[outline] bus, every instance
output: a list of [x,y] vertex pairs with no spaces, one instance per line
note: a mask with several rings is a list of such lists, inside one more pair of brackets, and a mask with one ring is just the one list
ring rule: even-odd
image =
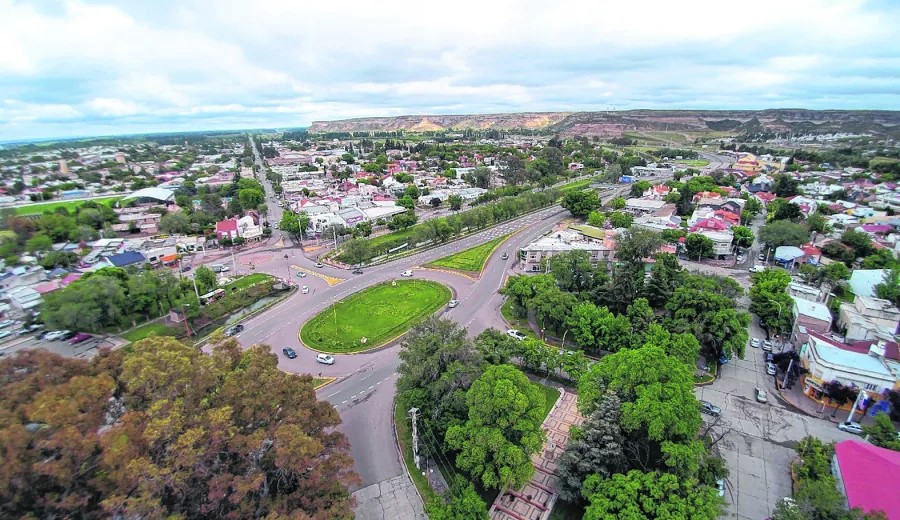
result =
[[217,300],[225,295],[225,290],[220,288],[206,294],[200,296],[200,301],[201,305],[206,305],[212,302]]

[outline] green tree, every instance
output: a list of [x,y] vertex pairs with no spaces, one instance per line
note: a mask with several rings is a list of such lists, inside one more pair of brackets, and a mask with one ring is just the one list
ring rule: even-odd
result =
[[164,214],[160,220],[159,228],[162,232],[170,234],[186,234],[190,232],[191,228],[191,224],[189,215],[183,211]]
[[240,189],[237,194],[241,207],[247,209],[252,209],[257,207],[264,202],[265,198],[264,192],[261,189],[253,188],[247,189]]
[[885,273],[883,282],[875,286],[875,293],[878,298],[889,300],[896,305],[900,305],[900,269],[891,269],[885,272]]
[[710,238],[698,233],[692,233],[686,236],[685,247],[686,253],[689,258],[693,259],[710,258],[715,256],[715,247],[713,242]]
[[296,226],[299,231],[299,235],[302,237],[306,232],[309,226],[310,221],[310,217],[305,211],[301,211],[296,217],[297,222]]
[[461,196],[454,194],[448,197],[448,203],[452,211],[458,211],[462,208],[463,200]]
[[52,239],[42,232],[34,235],[26,241],[25,248],[28,252],[33,254],[40,252],[49,251],[53,245]]
[[606,216],[602,213],[596,210],[590,212],[588,216],[587,223],[592,226],[600,228],[603,227],[606,221]]
[[783,220],[773,222],[762,227],[759,232],[759,239],[769,248],[775,248],[781,246],[799,246],[807,242],[809,238],[809,229],[803,224]]
[[591,263],[590,253],[584,250],[575,250],[561,253],[550,258],[549,263],[550,271],[556,280],[558,285],[562,290],[574,293],[578,293],[584,291],[589,290],[593,282],[593,267]]
[[592,190],[588,191],[580,191],[574,190],[566,193],[561,204],[562,207],[570,211],[572,215],[578,218],[586,218],[590,213],[598,208],[600,204],[597,192]]
[[631,229],[616,237],[616,257],[621,261],[630,264],[642,264],[644,259],[652,257],[655,252],[663,243],[660,234],[653,231],[642,229]]
[[863,431],[871,443],[880,447],[896,451],[900,451],[900,438],[888,414],[881,412],[876,414],[873,425],[863,425]]
[[443,496],[443,500],[433,500],[429,505],[427,512],[429,520],[487,520],[489,516],[487,507],[470,482],[454,484],[449,491]]
[[518,488],[530,480],[535,468],[530,462],[530,456],[541,448],[544,438],[541,428],[543,395],[520,371],[509,365],[489,366],[467,392],[468,419],[465,424],[452,426],[447,430],[446,441],[451,448],[458,451],[457,465],[487,488],[502,489],[508,487]]
[[618,211],[613,211],[609,216],[609,221],[612,227],[618,229],[625,229],[630,228],[633,222],[633,216],[629,214]]
[[610,206],[614,211],[622,210],[627,205],[627,201],[622,197],[616,197],[611,201]]
[[399,206],[411,211],[415,208],[415,202],[412,198],[407,195],[405,195],[399,199],[396,204]]
[[678,260],[673,254],[667,253],[659,253],[654,257],[656,261],[653,265],[650,278],[646,282],[643,287],[643,293],[651,305],[655,309],[661,309],[671,297],[677,287],[681,285],[685,277],[685,273]]
[[297,214],[291,211],[285,211],[282,216],[279,226],[281,230],[292,235],[296,235],[300,232],[300,228]]
[[217,281],[216,274],[209,268],[205,266],[201,266],[194,271],[194,278],[197,284],[199,293],[201,294],[205,294],[213,290],[217,285]]
[[616,474],[606,478],[596,475],[589,476],[585,481],[583,493],[589,504],[583,518],[587,520],[604,520],[619,519],[632,520],[685,518],[714,520],[722,514],[724,503],[714,488],[699,485],[693,479],[684,479],[671,474],[633,470],[625,474]]
[[827,220],[825,216],[820,213],[811,213],[807,218],[807,224],[810,230],[822,234],[828,232],[830,227]]
[[750,228],[742,226],[734,226],[732,230],[734,237],[734,244],[739,247],[748,248],[753,244],[754,238],[754,234]]
[[652,187],[652,184],[648,181],[643,180],[633,183],[631,186],[630,195],[633,197],[639,197],[643,195],[646,191]]
[[351,265],[359,265],[364,263],[371,259],[373,255],[369,240],[362,238],[355,238],[346,242],[341,248],[341,259]]
[[841,242],[852,249],[856,258],[866,257],[872,253],[873,249],[871,237],[866,233],[862,231],[858,231],[853,229],[849,229],[842,234],[841,238]]

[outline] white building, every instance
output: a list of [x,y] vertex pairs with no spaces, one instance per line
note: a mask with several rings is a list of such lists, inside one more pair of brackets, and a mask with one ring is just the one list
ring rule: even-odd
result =
[[815,333],[810,333],[807,343],[800,349],[800,363],[808,372],[804,381],[804,393],[821,392],[826,383],[837,381],[846,386],[852,386],[880,393],[887,389],[892,390],[897,382],[897,378],[888,367],[885,357],[886,342],[872,343],[868,352],[861,352],[857,349]]
[[[613,261],[615,250],[615,242],[606,236],[605,232],[598,228],[592,228],[597,230],[597,233],[589,233],[595,236],[588,236],[585,232],[570,229],[555,231],[521,248],[521,253],[523,261],[523,271],[539,272],[543,268],[542,261],[546,260],[557,254],[575,250],[583,250],[589,252],[592,264]],[[581,226],[586,229],[591,226]]]
[[856,296],[854,303],[841,303],[839,313],[838,324],[842,329],[846,329],[845,337],[849,341],[874,339],[891,338],[895,334],[900,323],[900,310],[895,307],[887,300],[862,296]]
[[653,200],[637,198],[630,198],[626,200],[626,205],[624,209],[625,212],[632,214],[636,216],[648,214],[655,212],[661,209],[667,203],[663,200]]

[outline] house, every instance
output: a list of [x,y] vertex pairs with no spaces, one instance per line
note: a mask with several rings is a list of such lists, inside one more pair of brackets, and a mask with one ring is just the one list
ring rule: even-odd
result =
[[827,334],[831,329],[832,321],[833,317],[828,307],[823,303],[801,298],[795,299],[791,310],[794,324],[791,334],[792,340],[797,344],[801,344],[805,342],[809,332],[816,332],[822,334]]
[[784,266],[787,268],[792,267],[797,263],[801,263],[805,256],[805,252],[800,248],[793,246],[780,246],[775,249],[773,259],[775,262]]
[[6,292],[6,295],[12,307],[16,308],[22,311],[29,311],[41,305],[42,301],[41,294],[32,288],[30,287],[17,287]]
[[799,356],[801,365],[807,372],[802,378],[803,390],[806,395],[815,399],[821,399],[824,393],[824,385],[835,380],[846,386],[853,386],[880,394],[887,390],[893,390],[897,384],[897,377],[888,364],[898,360],[897,343],[888,341],[846,343],[811,331],[806,341],[801,347]]
[[888,520],[900,520],[900,495],[890,483],[896,483],[900,478],[900,452],[876,446],[856,439],[840,441],[835,445],[832,463],[832,472],[837,482],[838,489],[845,498],[847,507],[853,509],[858,508],[865,512],[884,512]]
[[[523,247],[520,251],[523,262],[523,270],[533,272],[539,272],[545,267],[543,263],[555,254],[576,250],[583,250],[589,253],[592,264],[612,261],[615,253],[615,242],[604,234],[603,238],[599,238],[599,234],[591,237],[582,230],[567,229],[553,232]],[[591,226],[581,226],[585,228]]]
[[884,269],[857,269],[852,271],[848,284],[854,295],[872,298],[876,296],[875,291],[876,286],[884,282],[885,275],[888,271]]
[[626,205],[624,209],[625,212],[637,216],[652,213],[662,208],[666,204],[664,200],[653,200],[634,198],[630,198],[626,200]]
[[98,269],[106,267],[119,267],[121,268],[134,265],[141,265],[147,261],[142,253],[135,251],[127,251],[125,252],[108,256],[98,263],[97,268]]
[[890,338],[895,334],[900,323],[900,309],[894,306],[887,300],[856,295],[853,303],[842,303],[839,310],[838,325],[842,330],[846,330],[845,335],[847,340],[860,340]]
[[232,240],[235,238],[239,237],[238,224],[237,219],[227,219],[216,223],[216,233],[219,240],[229,239]]

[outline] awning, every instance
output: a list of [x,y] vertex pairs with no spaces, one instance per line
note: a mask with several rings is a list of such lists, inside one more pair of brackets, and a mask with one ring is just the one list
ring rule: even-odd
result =
[[173,254],[169,255],[163,256],[161,260],[164,262],[172,262],[178,259],[178,255],[176,254]]

